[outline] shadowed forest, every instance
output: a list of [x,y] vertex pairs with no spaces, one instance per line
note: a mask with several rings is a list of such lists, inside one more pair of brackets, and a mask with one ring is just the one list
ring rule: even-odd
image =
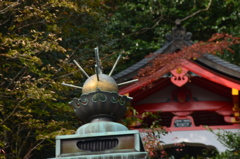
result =
[[[105,72],[109,73],[119,54],[123,55],[113,74],[123,70],[161,47],[166,39],[165,35],[174,27],[176,18],[180,21],[182,26],[192,33],[193,42],[206,41],[216,33],[226,33],[240,38],[240,2],[235,0],[118,0],[5,0],[1,0],[0,5],[0,158],[7,159],[39,159],[55,157],[55,135],[74,134],[76,129],[83,123],[76,117],[73,110],[68,104],[73,98],[81,96],[81,90],[63,86],[61,82],[82,86],[86,78],[73,62],[73,59],[77,61],[89,75],[94,74],[94,48],[99,46],[100,58]],[[240,45],[235,45],[230,48],[235,52],[227,51],[221,53],[215,52],[215,54],[232,63],[240,66]]]

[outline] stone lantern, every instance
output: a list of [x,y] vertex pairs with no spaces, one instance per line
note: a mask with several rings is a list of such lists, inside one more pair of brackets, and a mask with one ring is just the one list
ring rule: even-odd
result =
[[128,130],[128,128],[121,124],[116,122],[123,117],[132,98],[118,94],[118,86],[120,85],[137,81],[138,80],[134,80],[118,84],[114,80],[111,75],[120,57],[120,55],[109,75],[103,74],[98,52],[98,48],[95,48],[96,66],[95,64],[96,74],[89,77],[79,64],[75,61],[75,63],[87,77],[87,79],[82,87],[63,83],[63,85],[74,87],[82,89],[82,95],[78,98],[74,98],[69,104],[74,108],[75,112],[79,118],[87,123],[79,127],[74,135],[64,135],[56,137],[56,155],[55,159],[144,159],[148,158],[147,152],[144,149],[140,136],[139,131],[135,130]]

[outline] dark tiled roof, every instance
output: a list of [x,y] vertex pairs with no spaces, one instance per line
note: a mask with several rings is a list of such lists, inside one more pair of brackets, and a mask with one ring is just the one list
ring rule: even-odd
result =
[[208,54],[204,56],[206,57],[206,58],[216,63],[220,64],[225,67],[238,72],[240,73],[240,67],[236,65],[230,63],[218,57],[211,54]]
[[222,74],[226,76],[228,76],[235,79],[240,81],[240,67],[236,65],[230,63],[222,59],[217,56],[210,54],[206,54],[201,58],[197,59],[196,62],[201,65],[207,67],[212,70]]
[[[182,49],[180,48],[176,48],[176,46],[172,47],[171,48],[172,44],[176,41],[180,41],[184,43],[183,44],[189,46],[192,45],[191,38],[191,33],[186,33],[185,29],[181,27],[177,27],[173,29],[172,34],[173,35],[167,34],[166,36],[167,42],[159,49],[154,52],[154,54],[160,54],[169,52],[173,52],[178,49]],[[113,78],[118,82],[122,82],[130,79],[137,75],[138,70],[141,68],[142,68],[147,65],[150,60],[154,58],[152,57],[148,57],[150,58],[145,58],[141,60],[135,64],[120,72],[114,75]],[[175,33],[177,34],[176,36],[174,32],[177,31],[175,30],[180,31],[180,35],[179,33]]]
[[[194,61],[195,62],[202,66],[229,77],[240,81],[240,67],[223,60],[220,58],[214,55],[210,54],[205,54],[204,56]],[[172,35],[166,35],[167,41],[165,45],[163,45],[163,47],[159,49],[154,52],[156,54],[161,54],[173,52],[182,48],[178,48],[175,46],[181,46],[185,45],[189,46],[193,44],[191,41],[191,33],[186,33],[185,29],[180,27],[173,28]],[[121,82],[132,79],[133,77],[137,75],[138,70],[142,68],[148,64],[149,60],[150,60],[154,57],[148,57],[150,58],[145,58],[135,64],[113,76],[113,77],[117,82]],[[178,44],[180,45],[176,45],[176,43]]]

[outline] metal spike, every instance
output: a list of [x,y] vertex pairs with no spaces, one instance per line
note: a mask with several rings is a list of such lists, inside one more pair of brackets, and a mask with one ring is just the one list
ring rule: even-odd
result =
[[99,80],[99,71],[96,63],[95,67],[97,78],[98,82]]
[[98,72],[100,75],[102,72],[102,68],[99,56],[99,50],[97,46],[95,49],[95,58]]
[[89,78],[89,76],[84,70],[77,62],[78,61],[73,60],[73,61],[79,68],[85,75],[85,76]]
[[111,76],[117,64],[121,57],[121,54],[120,54],[117,59],[116,62],[115,62],[113,67],[109,74],[109,76]]
[[137,80],[139,79],[135,79],[133,80],[127,81],[122,83],[116,84],[119,86],[131,83],[139,81]]
[[63,82],[62,85],[72,87],[80,89],[82,89],[82,87],[76,86],[71,84],[67,84]]

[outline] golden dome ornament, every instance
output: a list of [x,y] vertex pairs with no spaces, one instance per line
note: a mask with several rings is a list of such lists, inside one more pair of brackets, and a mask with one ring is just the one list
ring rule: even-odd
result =
[[[99,74],[97,78],[97,75],[93,75],[86,80],[84,84],[82,89],[82,93],[88,93],[97,91],[98,89],[102,91],[114,92],[118,92],[118,88],[117,84],[114,79],[107,75],[103,74]],[[98,77],[99,79],[99,80],[97,79]]]
[[86,122],[105,121],[103,120],[110,121],[116,121],[124,116],[127,109],[126,106],[133,98],[118,94],[118,86],[138,81],[137,79],[136,79],[118,84],[116,82],[111,76],[117,64],[121,57],[121,55],[118,57],[112,69],[109,74],[110,75],[103,74],[101,63],[99,56],[98,47],[95,50],[95,57],[96,61],[95,70],[96,74],[89,76],[78,63],[74,59],[74,62],[87,78],[88,78],[83,85],[83,87],[76,86],[71,84],[62,83],[63,85],[80,89],[82,89],[82,94],[79,98],[75,98],[69,103],[74,109],[76,113],[80,119]]

